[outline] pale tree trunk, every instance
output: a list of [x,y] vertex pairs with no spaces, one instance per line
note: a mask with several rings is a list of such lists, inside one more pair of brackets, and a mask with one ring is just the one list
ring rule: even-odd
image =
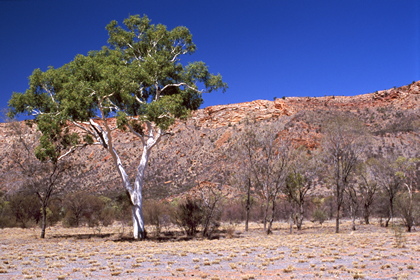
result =
[[144,224],[144,219],[142,209],[142,193],[140,192],[135,192],[129,195],[131,196],[131,197],[135,199],[134,203],[132,200],[132,207],[133,229],[133,235],[134,239],[139,239],[141,240],[146,238],[146,234]]
[[142,207],[143,202],[142,191],[144,183],[144,176],[149,158],[150,154],[150,148],[146,145],[144,145],[143,150],[142,156],[138,167],[135,181],[134,188],[129,188],[128,190],[131,198],[132,206],[133,230],[133,237],[136,239],[145,239],[146,237]]
[[129,126],[131,132],[140,138],[143,145],[143,149],[141,159],[137,169],[134,185],[130,182],[129,177],[114,146],[111,130],[106,118],[103,118],[105,130],[92,120],[88,121],[93,129],[93,130],[89,132],[95,136],[100,144],[110,153],[120,176],[125,190],[129,193],[132,205],[133,233],[134,239],[145,239],[146,235],[144,223],[144,219],[142,209],[142,201],[143,203],[142,191],[144,184],[144,177],[151,150],[159,141],[163,133],[160,128],[154,128],[151,123],[146,122],[147,130],[147,134],[140,134],[131,127]]

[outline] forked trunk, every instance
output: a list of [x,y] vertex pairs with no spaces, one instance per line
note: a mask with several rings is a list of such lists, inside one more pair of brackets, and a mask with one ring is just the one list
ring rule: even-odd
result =
[[138,239],[142,240],[146,238],[146,233],[144,224],[144,220],[142,208],[143,197],[142,196],[142,190],[144,182],[144,175],[146,170],[147,164],[150,154],[150,149],[144,146],[140,163],[138,167],[135,181],[134,186],[131,190],[130,193],[132,205],[133,230],[133,235],[134,239]]
[[275,208],[276,206],[275,200],[273,200],[272,203],[272,208],[271,215],[268,225],[267,231],[267,235],[272,234],[272,226],[274,219]]
[[159,141],[162,135],[162,132],[159,128],[156,130],[152,127],[152,123],[146,122],[148,131],[147,136],[139,134],[132,128],[130,126],[130,129],[133,133],[141,138],[143,145],[142,155],[136,173],[134,185],[130,182],[129,177],[113,144],[113,139],[111,134],[111,130],[105,118],[104,123],[106,130],[104,130],[96,123],[92,120],[90,120],[91,126],[95,132],[94,134],[100,139],[100,143],[106,148],[113,158],[116,167],[120,175],[125,190],[129,193],[132,205],[133,233],[134,239],[145,239],[146,235],[142,210],[142,190],[144,183],[144,177],[151,150]]

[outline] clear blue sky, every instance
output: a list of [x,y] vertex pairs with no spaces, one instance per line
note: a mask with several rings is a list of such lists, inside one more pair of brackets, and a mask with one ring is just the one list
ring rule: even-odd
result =
[[186,61],[202,60],[208,64],[212,72],[221,74],[230,87],[226,93],[206,94],[204,106],[234,103],[263,99],[271,100],[275,97],[292,96],[356,95],[408,84],[420,78],[420,0],[261,0],[257,1],[217,0],[210,1],[192,0],[122,0],[118,1],[102,0],[0,0],[0,108],[5,108],[13,91],[22,92],[27,88],[28,77],[36,67],[46,70],[49,65],[59,67],[73,59],[76,54],[86,54],[91,50],[96,50],[107,44],[107,33],[104,27],[113,19],[121,23],[123,19],[135,14],[147,14],[153,23],[162,23],[171,28],[180,25],[188,27],[192,33],[198,49],[194,55],[185,57]]

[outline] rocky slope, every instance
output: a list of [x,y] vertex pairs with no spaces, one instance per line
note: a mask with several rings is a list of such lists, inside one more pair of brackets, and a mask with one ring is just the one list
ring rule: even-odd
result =
[[[223,163],[216,157],[217,151],[228,145],[240,132],[247,121],[255,121],[267,124],[274,123],[278,129],[274,132],[288,137],[297,146],[304,145],[311,149],[318,148],[323,135],[322,122],[333,112],[340,112],[352,115],[360,119],[376,139],[377,147],[383,145],[411,147],[409,153],[414,154],[419,153],[420,101],[420,81],[405,86],[352,97],[335,96],[317,97],[286,97],[272,101],[262,100],[236,104],[212,106],[194,112],[189,120],[178,123],[171,128],[173,135],[166,137],[154,151],[148,171],[148,186],[147,195],[155,197],[163,197],[181,193],[186,190],[199,186],[198,182],[213,182],[228,161]],[[106,151],[97,146],[84,148],[73,155],[72,160],[83,163],[71,175],[72,179],[68,185],[69,189],[85,189],[105,192],[109,190],[121,189],[119,177]],[[0,123],[0,190],[4,192],[19,188],[19,169],[10,157],[11,146],[16,139],[8,124]],[[133,135],[120,132],[116,135],[117,144],[124,162],[129,167],[129,171],[133,173],[139,161],[141,144]],[[35,137],[35,131],[27,130],[27,137]]]

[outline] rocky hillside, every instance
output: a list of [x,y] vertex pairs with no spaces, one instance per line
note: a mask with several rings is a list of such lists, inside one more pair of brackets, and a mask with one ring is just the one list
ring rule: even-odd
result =
[[[289,138],[295,146],[303,145],[311,149],[319,147],[323,135],[322,122],[334,112],[349,114],[361,120],[374,137],[377,150],[382,146],[405,147],[405,153],[418,154],[420,141],[419,131],[420,123],[420,81],[405,86],[352,97],[335,96],[317,97],[286,97],[272,101],[262,100],[236,104],[212,106],[194,112],[189,120],[175,124],[171,129],[172,135],[166,137],[154,151],[148,171],[147,196],[164,197],[181,193],[200,186],[199,182],[212,182],[223,170],[224,165],[233,164],[217,156],[218,152],[230,143],[250,120],[266,124],[274,124],[277,131],[273,131]],[[101,147],[93,146],[84,148],[73,154],[71,160],[82,163],[71,174],[67,189],[85,189],[104,192],[121,188],[117,172],[112,165],[110,156]],[[11,146],[16,139],[8,124],[2,123],[0,127],[0,190],[4,192],[17,189],[21,183],[19,179],[19,169],[10,157]],[[118,132],[116,137],[121,156],[129,171],[134,172],[140,156],[141,146],[139,140],[129,133]],[[33,129],[26,132],[27,137],[36,137],[36,133]]]

